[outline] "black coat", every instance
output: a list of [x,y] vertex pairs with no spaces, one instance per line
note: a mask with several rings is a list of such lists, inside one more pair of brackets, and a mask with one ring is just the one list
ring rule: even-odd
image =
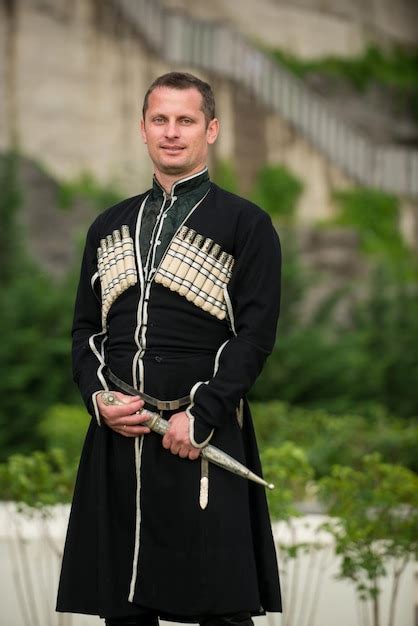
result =
[[[208,508],[199,507],[200,461],[183,460],[162,448],[160,435],[152,433],[136,438],[124,438],[101,423],[92,398],[99,389],[117,389],[106,380],[106,365],[120,378],[159,399],[175,399],[193,392],[188,414],[193,420],[196,443],[213,433],[210,443],[224,450],[260,475],[261,470],[252,421],[245,394],[252,386],[274,344],[280,297],[280,246],[269,216],[256,206],[212,184],[204,200],[190,211],[183,224],[219,244],[235,261],[230,279],[224,293],[228,314],[221,320],[155,280],[157,267],[144,277],[139,247],[142,215],[146,194],[123,201],[99,215],[88,232],[75,311],[73,352],[74,376],[92,417],[81,457],[64,554],[57,605],[57,611],[88,613],[111,617],[139,614],[145,606],[167,619],[195,621],[200,614],[225,614],[246,610],[255,615],[281,610],[280,591],[275,553],[264,489],[210,464]],[[100,240],[126,224],[134,237],[138,283],[122,292],[112,304],[104,326],[101,319],[100,282],[97,276],[97,250]],[[242,398],[243,423],[241,428],[236,415]],[[158,232],[150,247],[158,245]]]

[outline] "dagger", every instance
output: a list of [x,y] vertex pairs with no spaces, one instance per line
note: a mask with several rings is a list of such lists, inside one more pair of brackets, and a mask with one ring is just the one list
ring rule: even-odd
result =
[[[208,444],[201,451],[201,455],[210,462],[217,465],[222,468],[233,473],[270,489],[274,488],[273,484],[269,483],[238,461],[225,452],[212,445]],[[146,410],[149,417],[143,424],[158,434],[163,435],[166,433],[169,427],[169,422],[163,418],[157,413]],[[101,393],[101,397],[104,403],[109,406],[114,405],[120,405],[124,404],[111,392],[105,391]]]

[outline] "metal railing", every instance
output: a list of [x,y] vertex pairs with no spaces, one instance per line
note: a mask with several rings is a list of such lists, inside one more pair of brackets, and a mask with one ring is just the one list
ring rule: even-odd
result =
[[418,197],[418,151],[394,145],[379,145],[346,123],[317,95],[307,88],[302,81],[254,46],[244,37],[224,22],[211,22],[198,20],[178,11],[169,11],[157,0],[115,0],[124,14],[140,32],[149,46],[170,64],[203,69],[240,83],[248,89],[267,107],[281,116],[315,147],[350,177],[360,184],[411,197]]

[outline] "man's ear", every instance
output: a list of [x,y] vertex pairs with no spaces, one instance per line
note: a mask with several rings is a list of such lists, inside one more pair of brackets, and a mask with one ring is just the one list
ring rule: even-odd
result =
[[145,123],[143,118],[141,118],[140,123],[140,130],[144,143],[147,144],[147,139],[145,127]]
[[207,139],[208,144],[212,144],[216,141],[220,128],[220,124],[218,118],[214,118],[209,122],[206,133]]

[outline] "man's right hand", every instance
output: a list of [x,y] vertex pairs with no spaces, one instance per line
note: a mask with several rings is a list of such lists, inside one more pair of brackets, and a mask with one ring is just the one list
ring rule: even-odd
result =
[[140,425],[149,418],[146,411],[142,414],[140,413],[145,402],[137,396],[132,396],[124,394],[120,392],[112,392],[117,399],[123,403],[123,405],[116,404],[114,405],[108,405],[103,402],[100,392],[97,396],[97,403],[100,414],[108,427],[120,434],[127,437],[136,437],[150,432],[150,428]]

